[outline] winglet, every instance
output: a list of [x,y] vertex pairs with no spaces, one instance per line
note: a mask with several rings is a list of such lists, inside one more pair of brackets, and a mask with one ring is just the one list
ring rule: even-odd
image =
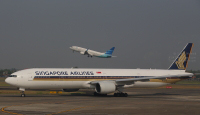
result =
[[169,68],[170,69],[171,69],[178,70],[176,69],[181,70],[186,70],[186,69],[188,66],[188,62],[190,58],[190,55],[192,51],[192,48],[194,44],[192,43],[188,43],[184,48],[182,52],[181,50],[181,52],[175,60],[171,65]]

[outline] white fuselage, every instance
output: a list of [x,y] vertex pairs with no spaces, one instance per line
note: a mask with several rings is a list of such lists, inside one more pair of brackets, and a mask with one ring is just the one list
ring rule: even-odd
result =
[[[97,57],[104,55],[104,53],[99,52],[92,50],[80,47],[76,46],[73,46],[69,48],[72,49],[74,51],[79,52],[84,55],[98,56]],[[87,51],[87,52],[86,53],[86,51]]]
[[[81,89],[90,88],[94,90],[95,86],[89,83],[92,81],[113,80],[120,79],[124,79],[155,76],[172,75],[186,74],[190,75],[190,73],[185,73],[185,71],[181,70],[170,70],[138,69],[77,69],[57,68],[34,68],[30,69],[27,69],[16,72],[11,75],[15,77],[9,77],[5,80],[7,83],[20,88],[29,89]],[[133,84],[129,86],[138,87],[156,87],[165,85],[170,84],[167,82],[136,82]]]

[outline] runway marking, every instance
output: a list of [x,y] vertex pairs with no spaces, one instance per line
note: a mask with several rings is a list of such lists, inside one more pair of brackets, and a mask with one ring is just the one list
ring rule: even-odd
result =
[[6,108],[11,107],[13,106],[7,106],[5,107],[4,107],[0,110],[3,112],[11,114],[20,115],[24,115],[22,114],[17,113],[6,111],[5,110]]
[[[50,103],[48,104],[53,103],[51,104],[56,103],[65,104],[67,103],[59,102],[44,102],[40,103],[32,103],[26,104],[14,105],[8,106],[1,108],[1,111],[5,113],[13,114],[18,115],[24,115],[22,114],[17,113],[6,111],[5,109],[10,107],[17,106],[29,105],[38,104],[45,104]],[[70,110],[71,111],[79,109],[89,107],[87,106],[85,107],[75,108]],[[79,100],[76,101],[86,100],[90,100],[88,99],[81,99]],[[62,111],[61,113],[69,111],[69,110],[65,110],[67,111]],[[65,102],[69,102],[72,100],[67,100],[69,101],[65,101]],[[52,113],[55,114],[59,114],[57,113]],[[48,114],[51,115],[53,114]],[[73,102],[74,102],[74,101],[73,100]]]
[[50,114],[46,114],[49,115],[58,114],[66,112],[73,111],[80,109],[91,107],[95,107],[93,106],[85,106],[83,107],[75,108],[63,111],[55,113]]

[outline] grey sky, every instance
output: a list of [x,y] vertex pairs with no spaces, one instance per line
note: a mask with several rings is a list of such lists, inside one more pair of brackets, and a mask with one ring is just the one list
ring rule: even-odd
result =
[[[87,68],[156,68],[165,69],[169,67],[172,62],[173,56],[176,56],[188,42],[193,42],[195,45],[193,49],[192,61],[189,62],[189,69],[200,69],[199,59],[200,49],[200,0],[98,0],[56,0],[22,0],[18,1],[2,0],[0,2],[0,69],[7,68],[17,68],[19,69],[37,67],[48,67],[53,68],[62,67],[70,67],[75,66]],[[117,56],[116,58],[107,59],[95,58],[90,58],[71,51],[68,47],[75,45],[103,52],[115,46],[116,48],[113,54]]]

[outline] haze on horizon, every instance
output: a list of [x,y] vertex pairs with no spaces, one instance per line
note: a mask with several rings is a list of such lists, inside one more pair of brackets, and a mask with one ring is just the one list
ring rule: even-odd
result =
[[[0,69],[11,68],[23,69],[26,68],[70,68],[76,66],[83,68],[147,68],[167,69],[175,58],[187,43],[194,43],[193,52],[191,56],[191,61],[189,61],[189,69],[198,70],[200,69],[199,59],[200,49],[200,0],[175,0],[171,1],[167,0],[153,0],[149,1],[145,0],[127,0],[123,1],[119,0],[83,0],[85,1],[79,0],[62,0],[56,1],[52,0],[32,1],[23,0],[19,1],[1,0],[0,5]],[[103,52],[108,50],[112,47],[116,48],[113,54],[117,56],[116,58],[105,59],[101,58],[90,58],[73,52],[68,48],[72,46],[78,46],[91,49],[96,51]]]

